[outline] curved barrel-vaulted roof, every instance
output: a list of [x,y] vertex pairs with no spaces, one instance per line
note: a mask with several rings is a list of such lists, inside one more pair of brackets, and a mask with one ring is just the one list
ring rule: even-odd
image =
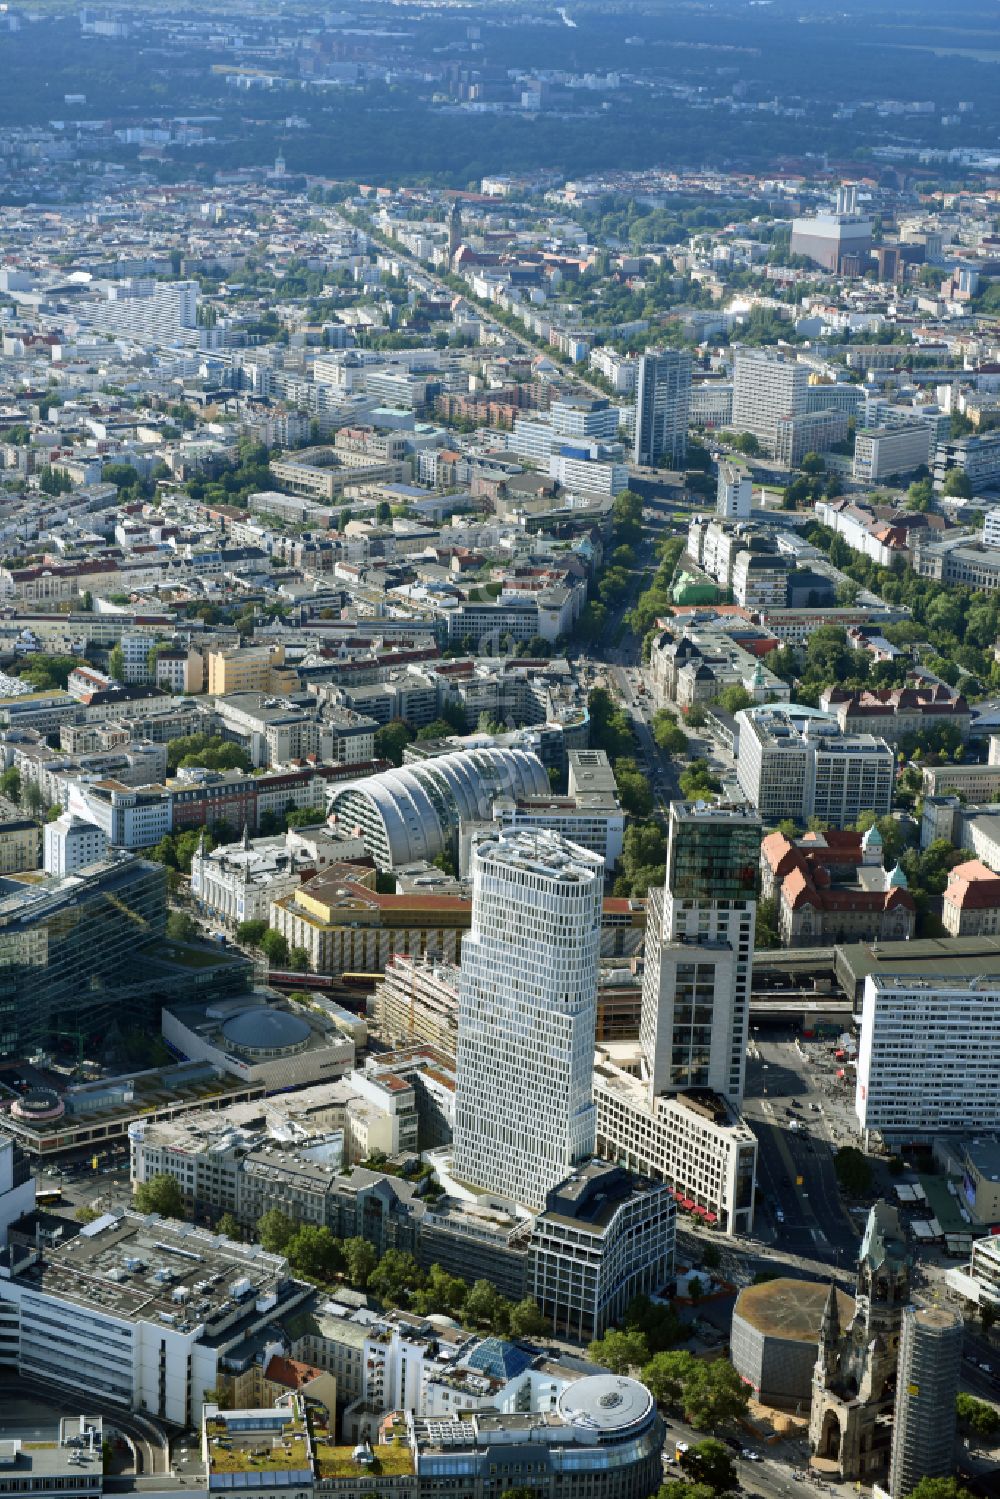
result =
[[500,795],[518,799],[545,794],[550,790],[547,774],[540,760],[530,752],[514,748],[476,748],[449,753],[338,786],[329,808],[345,826],[357,826],[368,850],[379,868],[386,869],[422,859],[433,859],[446,848],[462,820],[491,820],[493,800]]

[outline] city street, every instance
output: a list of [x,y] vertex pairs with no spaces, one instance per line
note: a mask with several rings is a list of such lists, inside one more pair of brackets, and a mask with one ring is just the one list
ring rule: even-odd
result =
[[745,1113],[759,1140],[758,1181],[763,1197],[757,1220],[758,1233],[768,1232],[776,1244],[836,1265],[852,1263],[860,1234],[861,1216],[851,1217],[841,1200],[833,1164],[834,1143],[825,1113],[826,1095],[792,1039],[764,1037],[755,1032],[747,1064]]

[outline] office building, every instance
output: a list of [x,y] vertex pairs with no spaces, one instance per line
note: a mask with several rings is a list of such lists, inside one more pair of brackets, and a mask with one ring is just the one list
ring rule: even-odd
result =
[[548,418],[556,437],[563,439],[581,439],[612,443],[617,437],[619,418],[617,408],[605,397],[562,396],[553,400],[548,410]]
[[89,823],[97,826],[110,848],[133,852],[154,847],[164,836],[174,830],[173,799],[168,788],[159,784],[129,786],[109,775],[100,781],[76,783],[70,794],[70,811]]
[[256,1222],[262,1197],[266,1199],[263,1211],[277,1204],[297,1220],[309,1221],[304,1198],[295,1197],[302,1179],[314,1171],[320,1182],[320,1198],[337,1170],[367,1160],[374,1150],[390,1157],[418,1150],[415,1088],[396,1070],[372,1064],[366,1072],[354,1071],[337,1080],[306,1087],[289,1094],[133,1126],[130,1131],[131,1179],[135,1186],[164,1173],[178,1180],[188,1209],[197,1217],[229,1212],[251,1227]]
[[606,446],[595,441],[589,442],[579,440],[575,442],[561,441],[557,451],[552,453],[548,467],[549,476],[557,481],[562,488],[584,494],[612,497],[628,487],[629,475],[627,465],[619,459],[621,448]]
[[540,1499],[553,1499],[567,1491],[567,1484],[598,1499],[642,1499],[655,1490],[662,1475],[663,1424],[649,1391],[638,1382],[620,1375],[596,1374],[578,1380],[558,1397],[554,1409],[544,1417],[474,1414],[467,1422],[457,1417],[409,1421],[420,1496],[435,1494],[444,1489],[462,1499],[486,1499],[501,1488],[530,1487]]
[[903,1314],[900,1341],[889,1482],[890,1499],[905,1499],[923,1478],[949,1478],[955,1469],[956,1398],[961,1372],[963,1336],[963,1321],[956,1311],[942,1307],[907,1307]]
[[738,1114],[743,1086],[761,829],[759,821],[750,810],[673,802],[670,809],[670,826],[664,890],[650,890],[638,1046],[625,1056],[621,1046],[598,1050],[594,1081],[599,1153],[667,1184],[679,1208],[731,1234],[751,1231],[753,1220],[757,1146],[755,1136]]
[[939,441],[934,453],[933,468],[935,482],[940,485],[951,468],[959,468],[967,477],[974,491],[991,488],[1000,478],[1000,432],[988,432],[983,435],[972,435]]
[[733,415],[732,424],[734,431],[753,435],[769,455],[774,456],[778,443],[780,421],[806,413],[809,370],[806,364],[772,349],[754,349],[737,348],[734,357]]
[[0,946],[4,959],[0,974],[0,1054],[24,1054],[50,1045],[57,1032],[86,1038],[104,1035],[113,1020],[120,1025],[141,1024],[151,1019],[157,991],[140,964],[144,949],[163,940],[166,923],[166,869],[161,865],[130,858],[121,858],[64,877],[49,876],[28,886],[10,879],[0,880]]
[[108,837],[101,827],[71,812],[64,813],[44,828],[44,867],[47,874],[61,876],[71,874],[82,868],[98,863],[106,858],[108,850]]
[[[492,807],[493,821],[503,827],[528,828],[548,828],[558,833],[570,842],[600,855],[610,876],[621,857],[624,835],[624,816],[619,799],[614,773],[605,752],[597,750],[569,750],[567,757],[569,766],[567,794],[526,797],[515,800],[509,797],[496,798]],[[464,877],[468,871],[474,827],[463,824],[460,834],[459,872]]]
[[620,1323],[634,1297],[662,1290],[672,1271],[675,1239],[676,1210],[674,1198],[668,1188],[604,1161],[590,1159],[546,1195],[545,1210],[534,1218],[529,1246],[528,1291],[550,1323],[554,1335],[586,1341],[606,1328]]
[[856,483],[875,484],[899,474],[906,474],[921,466],[929,466],[934,434],[929,423],[921,422],[894,428],[862,428],[856,432],[853,465],[853,478]]
[[812,816],[837,829],[851,825],[865,810],[887,815],[891,807],[894,778],[894,755],[885,740],[868,733],[844,733],[832,714],[791,704],[746,709],[737,714],[740,730],[736,772],[743,793],[768,824],[788,818],[804,823]]
[[[372,1379],[372,1397],[347,1408],[342,1442],[337,1441],[333,1420],[322,1420],[315,1406],[296,1393],[270,1410],[205,1406],[202,1446],[206,1493],[263,1492],[267,1499],[294,1493],[297,1499],[358,1499],[365,1494],[431,1499],[445,1492],[459,1499],[494,1499],[497,1494],[527,1489],[538,1499],[558,1499],[570,1487],[595,1499],[647,1499],[661,1481],[664,1426],[651,1393],[639,1381],[605,1372],[585,1373],[547,1358],[544,1367],[523,1347],[493,1338],[453,1352],[440,1330],[417,1324],[397,1339],[402,1355],[390,1361],[384,1355],[396,1329],[381,1323],[382,1341],[364,1340],[382,1380]],[[390,1401],[392,1368],[401,1362],[405,1372],[397,1402]],[[420,1388],[420,1404],[410,1395],[416,1381]]]
[[867,1138],[876,1132],[898,1142],[950,1131],[992,1130],[1000,1113],[1000,980],[986,976],[965,981],[869,974],[865,982],[861,1013],[855,1105],[859,1128]]
[[732,419],[732,402],[733,388],[731,383],[715,379],[699,381],[692,385],[689,412],[690,425],[695,427],[716,428],[730,428]]
[[539,796],[551,790],[542,761],[522,749],[464,749],[342,785],[334,792],[329,811],[348,829],[357,828],[378,868],[384,870],[421,859],[431,860],[453,845],[461,819],[473,820],[482,816],[495,796]]
[[541,1209],[550,1190],[593,1153],[595,1132],[592,1080],[604,864],[599,857],[546,830],[505,832],[480,838],[474,847],[472,927],[463,944],[460,984],[454,1170],[457,1178],[509,1201]]
[[237,1244],[201,1227],[130,1212],[103,1214],[73,1237],[40,1250],[33,1240],[13,1243],[0,1285],[0,1320],[9,1320],[15,1330],[14,1366],[20,1376],[80,1392],[127,1410],[144,1411],[181,1428],[197,1422],[205,1395],[218,1384],[220,1367],[230,1351],[292,1311],[313,1294],[311,1286],[291,1280],[286,1260],[255,1245]]
[[[34,1210],[36,1201],[35,1182],[30,1169],[27,1155],[15,1140],[0,1136],[0,1250],[7,1248],[10,1226]],[[0,1362],[3,1362],[2,1349],[4,1329],[0,1323]]]
[[[213,1402],[205,1402],[201,1412],[201,1455],[205,1471],[204,1492],[208,1495],[252,1493],[274,1499],[294,1493],[297,1499],[311,1495],[314,1487],[313,1452],[304,1399],[297,1389],[288,1401],[269,1409],[262,1408],[225,1411]],[[327,1418],[336,1421],[336,1384],[332,1379],[328,1398],[334,1405]],[[313,1416],[317,1423],[320,1418],[318,1409]]]
[[347,764],[367,763],[374,759],[374,734],[378,723],[345,707],[326,706],[321,714],[286,700],[251,691],[217,699],[215,709],[223,731],[246,750],[254,766],[286,766],[295,761],[309,759]]
[[749,1233],[753,1226],[757,1138],[736,1109],[720,1095],[707,1088],[660,1094],[650,1100],[647,1088],[635,1073],[641,1067],[641,1052],[624,1054],[620,1041],[613,1049],[598,1047],[594,1076],[594,1096],[597,1113],[597,1154],[670,1187],[678,1209],[730,1236]]
[[691,355],[686,351],[664,349],[648,351],[640,357],[636,387],[636,415],[633,460],[637,465],[675,469],[683,468],[686,461],[691,381]]
[[298,681],[295,672],[285,666],[284,645],[256,645],[207,652],[207,693],[222,697],[234,694],[251,693],[279,694],[298,691]]
[[642,1075],[651,1101],[661,1094],[706,1088],[718,1093],[738,1107],[742,1098],[761,830],[759,817],[748,809],[675,802],[671,804],[665,885],[662,892],[651,892],[647,910],[647,935],[640,1038],[643,1055]]
[[752,502],[752,478],[748,469],[741,464],[723,461],[719,466],[716,511],[720,518],[734,520],[749,520]]
[[781,416],[775,419],[772,455],[781,467],[788,471],[797,467],[808,453],[822,453],[829,452],[847,439],[849,434],[849,418],[846,412],[838,408],[817,410],[807,410],[791,416]]
[[983,1237],[973,1238],[969,1273],[977,1284],[980,1304],[1000,1308],[1000,1236],[990,1234]]

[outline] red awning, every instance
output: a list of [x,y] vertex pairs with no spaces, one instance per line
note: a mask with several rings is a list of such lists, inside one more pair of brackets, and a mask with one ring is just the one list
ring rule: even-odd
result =
[[709,1210],[706,1210],[704,1215],[707,1222],[717,1222],[717,1214]]
[[692,1199],[685,1197],[681,1197],[679,1200],[680,1205],[684,1208],[689,1210],[693,1208],[695,1205]]
[[695,1204],[693,1207],[693,1211],[697,1214],[704,1216],[708,1210],[704,1207],[700,1205]]

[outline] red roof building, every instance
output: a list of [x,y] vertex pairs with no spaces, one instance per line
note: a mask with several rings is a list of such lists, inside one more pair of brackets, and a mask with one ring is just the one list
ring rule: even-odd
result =
[[949,875],[949,881],[943,896],[942,923],[951,936],[969,936],[992,935],[1000,932],[1000,877],[977,858],[954,866]]
[[825,689],[818,705],[836,717],[842,732],[849,734],[869,733],[895,744],[907,734],[925,732],[939,724],[951,724],[958,730],[962,740],[968,740],[971,722],[971,710],[964,696],[945,684],[937,683],[891,689],[852,691],[837,687]]
[[763,839],[761,855],[762,899],[776,901],[777,926],[782,946],[811,946],[870,940],[904,940],[914,935],[916,908],[903,871],[897,866],[889,873],[883,868],[883,844],[876,827],[865,834],[829,828],[825,833],[813,832],[793,841],[779,830]]

